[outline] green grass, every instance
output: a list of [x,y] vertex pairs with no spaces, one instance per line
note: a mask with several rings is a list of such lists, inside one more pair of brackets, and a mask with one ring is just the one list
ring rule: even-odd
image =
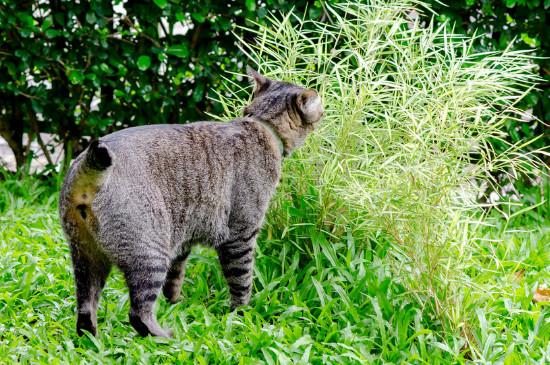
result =
[[[550,362],[550,316],[548,303],[532,303],[535,289],[550,285],[550,184],[522,189],[524,200],[535,207],[503,201],[489,211],[477,198],[480,180],[491,183],[498,191],[500,183],[491,176],[549,175],[540,158],[549,150],[524,152],[530,141],[523,141],[498,154],[490,142],[501,139],[506,121],[522,119],[515,105],[537,81],[530,56],[524,52],[475,53],[472,40],[446,33],[445,29],[424,28],[409,18],[410,9],[426,10],[419,1],[376,1],[368,5],[346,4],[327,9],[327,22],[303,21],[291,16],[273,18],[274,27],[259,26],[253,30],[258,42],[243,45],[243,50],[269,76],[316,88],[324,100],[326,115],[318,130],[308,138],[306,145],[285,161],[282,182],[274,198],[259,240],[252,302],[242,317],[228,312],[228,293],[213,251],[203,248],[192,251],[182,302],[170,307],[162,298],[158,306],[160,323],[175,330],[175,339],[138,338],[127,322],[128,298],[120,273],[114,273],[107,285],[99,310],[99,336],[79,338],[75,336],[73,285],[68,250],[61,233],[56,212],[57,181],[7,178],[0,188],[0,284],[0,362],[74,363],[77,359],[92,363],[207,363],[450,364],[463,363],[544,364]],[[219,96],[230,119],[248,102],[249,91]]]
[[[530,232],[503,233],[503,220],[495,220],[496,227],[484,229],[483,239],[478,242],[471,262],[484,269],[472,265],[467,273],[471,280],[459,298],[460,308],[474,306],[475,318],[453,331],[446,330],[428,303],[431,299],[406,290],[403,277],[392,275],[388,262],[390,244],[372,239],[366,245],[356,242],[350,230],[340,237],[334,237],[306,226],[286,232],[283,239],[268,221],[259,241],[252,302],[242,317],[229,312],[227,291],[214,252],[203,247],[194,250],[190,260],[181,303],[172,306],[160,298],[157,311],[161,324],[175,330],[175,339],[139,338],[128,322],[128,295],[120,273],[116,272],[110,277],[100,303],[98,337],[77,337],[75,330],[75,301],[69,251],[61,232],[56,209],[56,188],[33,179],[15,180],[8,177],[0,187],[0,363],[155,363],[242,364],[265,363],[271,364],[410,363],[418,364],[463,363],[470,359],[505,364],[544,363],[550,360],[550,315],[547,305],[531,303],[534,289],[542,283],[550,283],[550,227],[538,215],[517,217],[515,224]],[[307,205],[295,204],[290,209],[294,219],[307,219],[311,214]],[[470,323],[480,323],[475,328],[466,328]]]

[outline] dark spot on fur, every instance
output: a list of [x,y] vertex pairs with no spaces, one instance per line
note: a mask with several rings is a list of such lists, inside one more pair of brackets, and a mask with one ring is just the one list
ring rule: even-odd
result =
[[86,219],[87,215],[86,210],[86,205],[84,204],[80,204],[75,207],[79,210],[79,211],[82,218],[85,219]]

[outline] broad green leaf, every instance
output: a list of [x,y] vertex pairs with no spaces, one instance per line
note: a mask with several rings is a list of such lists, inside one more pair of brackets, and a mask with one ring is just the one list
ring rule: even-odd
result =
[[540,0],[528,0],[527,2],[527,6],[531,9],[535,9],[536,7],[540,6]]
[[45,31],[49,29],[53,24],[53,21],[51,16],[49,16],[45,18],[41,26],[42,30]]
[[18,17],[22,25],[26,27],[30,27],[30,28],[34,27],[34,20],[32,16],[26,13],[22,12],[18,13],[17,12],[17,17]]
[[247,9],[251,12],[254,12],[256,9],[256,4],[255,0],[245,0],[245,5]]
[[81,84],[83,81],[85,77],[83,73],[79,70],[71,70],[68,75],[68,77],[71,83],[74,84]]
[[59,35],[59,31],[55,29],[47,29],[45,32],[46,37],[51,39]]
[[13,63],[8,61],[9,62],[4,61],[3,63],[2,61],[2,65],[7,67],[9,75],[16,79],[17,76],[17,69]]
[[94,12],[87,12],[85,18],[86,18],[86,22],[92,25],[96,23],[97,21],[97,20],[96,16]]
[[151,64],[151,60],[149,56],[143,55],[138,58],[137,63],[138,68],[143,71],[147,70],[150,66]]
[[195,102],[199,102],[203,97],[204,93],[204,83],[199,83],[195,88],[195,89],[193,92],[192,97]]
[[521,36],[520,36],[524,43],[525,43],[531,47],[537,47],[538,43],[536,38],[532,38],[526,33],[521,33]]
[[199,13],[194,12],[194,13],[191,14],[191,17],[197,21],[197,22],[202,23],[206,20],[205,16]]
[[517,1],[518,0],[504,0],[505,5],[509,8],[513,8],[516,5]]
[[175,16],[177,21],[181,21],[180,22],[185,20],[185,14],[181,11],[177,11],[179,12],[176,12]]
[[159,8],[164,9],[167,5],[168,4],[167,0],[153,0],[154,2]]
[[19,49],[15,51],[15,55],[20,58],[24,61],[26,62],[30,55],[29,56],[29,52],[26,51],[27,50]]
[[111,68],[106,64],[105,63],[101,63],[99,66],[100,70],[105,73],[107,74],[111,74],[112,72]]

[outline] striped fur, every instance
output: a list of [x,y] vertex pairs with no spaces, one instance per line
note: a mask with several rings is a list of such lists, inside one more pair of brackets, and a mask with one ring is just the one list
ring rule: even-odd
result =
[[139,334],[171,337],[171,332],[159,327],[154,314],[154,304],[161,291],[171,303],[179,299],[186,263],[192,245],[199,243],[216,248],[229,288],[232,309],[250,301],[256,237],[260,228],[270,199],[280,179],[282,157],[301,144],[323,114],[320,98],[315,91],[287,83],[267,79],[253,70],[248,71],[255,84],[253,102],[245,108],[243,116],[228,123],[200,122],[184,125],[158,125],[130,128],[102,137],[74,161],[66,177],[60,196],[60,217],[67,238],[70,244],[76,285],[77,307],[77,332],[87,331],[97,334],[97,308],[100,294],[113,264],[119,267],[124,274],[130,293],[130,322]]

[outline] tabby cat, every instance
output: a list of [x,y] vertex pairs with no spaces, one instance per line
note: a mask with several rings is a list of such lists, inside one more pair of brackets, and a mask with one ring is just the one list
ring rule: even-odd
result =
[[217,252],[230,291],[232,308],[247,304],[250,300],[255,244],[269,201],[280,179],[282,159],[300,146],[322,117],[323,107],[318,92],[289,83],[271,80],[253,70],[247,69],[255,86],[252,103],[244,108],[243,116],[228,123],[200,122],[183,125],[154,125],[130,128],[107,135],[92,143],[73,163],[65,179],[60,196],[60,215],[63,228],[70,245],[76,285],[78,335],[85,330],[95,335],[97,331],[97,311],[99,296],[113,264],[117,265],[124,274],[130,293],[130,322],[140,335],[171,336],[171,331],[159,327],[153,309],[160,289],[171,303],[178,300],[184,276],[185,264],[192,246],[199,243],[213,247]]

